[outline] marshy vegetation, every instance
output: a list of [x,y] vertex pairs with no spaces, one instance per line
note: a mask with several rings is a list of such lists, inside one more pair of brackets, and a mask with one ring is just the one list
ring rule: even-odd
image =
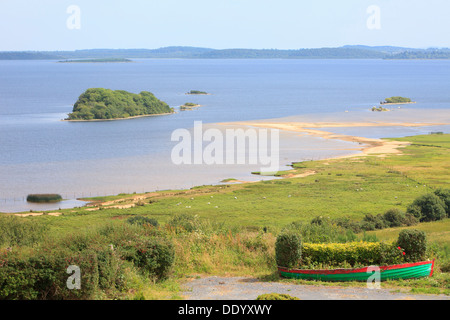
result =
[[31,194],[27,196],[27,202],[36,203],[52,203],[59,202],[63,200],[61,195],[57,194]]

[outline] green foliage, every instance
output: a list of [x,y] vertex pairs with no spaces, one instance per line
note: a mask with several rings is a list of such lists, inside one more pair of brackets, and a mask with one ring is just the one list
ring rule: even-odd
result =
[[384,103],[390,104],[395,103],[410,103],[412,99],[398,96],[393,96],[395,97],[387,98],[386,98]]
[[302,255],[302,241],[300,235],[290,232],[287,233],[283,233],[278,236],[276,240],[275,246],[276,260],[277,265],[288,268],[297,267]]
[[194,95],[202,95],[207,94],[207,92],[196,90],[189,90],[191,91],[187,93],[189,94]]
[[434,193],[444,202],[446,211],[448,217],[450,217],[450,189],[446,189],[438,188]]
[[31,194],[27,196],[27,202],[38,203],[47,203],[58,202],[62,201],[62,196],[58,194]]
[[127,222],[132,225],[141,225],[139,226],[146,225],[150,225],[156,227],[160,226],[159,225],[158,221],[155,219],[142,216],[134,216],[127,219]]
[[275,301],[280,300],[286,300],[284,301],[293,300],[300,300],[299,298],[291,296],[286,294],[271,293],[269,294],[265,294],[258,296],[256,300],[262,300],[260,301],[269,300]]
[[102,120],[124,118],[145,115],[171,113],[172,109],[164,102],[156,98],[152,93],[144,91],[139,94],[135,94],[120,90],[112,91],[114,90],[99,88],[93,88],[87,90],[82,94],[74,105],[73,112],[69,115],[68,120]]
[[342,243],[355,241],[357,237],[356,236],[351,228],[346,227],[354,224],[353,223],[344,219],[340,219],[337,221],[333,221],[329,218],[318,216],[309,223],[294,222],[286,226],[284,230],[300,234],[304,242],[313,243],[328,243],[335,242]]
[[148,238],[146,237],[141,237],[130,242],[123,247],[124,256],[127,260],[131,261],[145,273],[158,279],[162,279],[166,278],[174,262],[175,252],[172,242],[165,238],[157,237]]
[[[174,260],[174,250],[173,245],[163,233],[152,227],[136,226],[126,224],[117,226],[113,225],[107,225],[84,232],[77,232],[62,238],[54,239],[47,239],[34,249],[30,250],[24,247],[10,250],[0,250],[0,299],[97,299],[104,295],[111,297],[120,297],[129,287],[129,276],[137,267],[143,275],[158,280],[166,278]],[[69,276],[66,271],[71,264],[81,268],[81,290],[67,290],[66,283]]]
[[48,229],[46,225],[41,222],[36,221],[32,221],[25,219],[13,216],[0,216],[0,247],[26,246],[30,246],[34,244],[42,239],[46,233]]
[[401,263],[403,259],[402,255],[397,248],[395,244],[391,244],[376,242],[353,242],[349,243],[342,243],[316,244],[304,243],[302,249],[302,253],[301,268],[315,268],[319,265],[323,267],[337,267],[346,266],[353,267],[357,266],[382,265],[387,265]]
[[399,210],[394,208],[387,211],[385,213],[383,217],[389,227],[393,228],[395,227],[399,227],[403,225],[405,220],[405,216],[404,213]]
[[361,224],[361,228],[366,231],[370,231],[378,229],[383,229],[387,227],[386,221],[384,219],[382,215],[377,215],[377,216],[370,214],[366,214],[363,219]]
[[200,229],[201,223],[198,216],[197,215],[183,214],[178,214],[173,217],[167,224],[169,226],[176,229],[177,231],[182,232],[192,232],[196,231]]
[[426,256],[427,248],[427,238],[425,232],[415,229],[407,229],[401,231],[397,241],[397,245],[404,250],[405,254],[405,259],[410,262],[416,262],[420,261],[425,260]]
[[[12,252],[4,258],[0,260],[0,299],[13,300],[57,300],[80,299],[95,299],[98,291],[99,276],[97,255],[94,251],[74,252],[57,248],[59,249],[46,250],[29,255],[23,255]],[[67,268],[71,265],[75,265],[81,268],[81,290],[69,290],[66,285],[68,277]]]
[[447,216],[446,210],[446,206],[443,200],[439,197],[433,193],[420,196],[408,207],[407,212],[414,216],[422,222],[426,222],[435,221],[443,219]]

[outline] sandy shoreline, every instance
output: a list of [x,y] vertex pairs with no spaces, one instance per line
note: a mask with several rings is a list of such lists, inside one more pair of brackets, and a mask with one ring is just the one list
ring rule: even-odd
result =
[[355,154],[344,156],[332,157],[325,160],[362,156],[372,154],[376,154],[380,156],[384,156],[388,154],[401,154],[400,148],[405,147],[411,143],[400,141],[392,141],[380,139],[366,138],[365,137],[337,134],[329,131],[319,130],[315,129],[328,128],[371,127],[421,127],[443,125],[450,125],[450,123],[419,123],[407,122],[403,123],[399,122],[347,122],[349,123],[338,122],[258,122],[247,121],[247,122],[218,123],[222,125],[247,126],[268,129],[277,129],[285,131],[302,133],[308,135],[326,139],[331,139],[357,143],[361,144],[361,150],[362,154]]

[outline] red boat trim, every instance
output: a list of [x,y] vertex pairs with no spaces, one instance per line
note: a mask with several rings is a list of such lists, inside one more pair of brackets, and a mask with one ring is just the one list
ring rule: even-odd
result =
[[[282,267],[278,267],[280,272],[292,273],[309,274],[320,274],[325,275],[330,274],[328,275],[340,274],[363,273],[367,273],[368,267],[361,268],[355,269],[340,269],[326,270],[328,269],[320,270],[316,270],[294,269],[290,269]],[[409,263],[396,265],[386,266],[380,266],[380,271],[384,271],[389,270],[406,268],[418,266],[428,264],[432,264],[430,277],[433,273],[434,264],[434,260],[432,261],[428,261],[413,263]]]
[[431,268],[430,277],[432,277],[434,272],[434,269],[435,259],[433,259]]

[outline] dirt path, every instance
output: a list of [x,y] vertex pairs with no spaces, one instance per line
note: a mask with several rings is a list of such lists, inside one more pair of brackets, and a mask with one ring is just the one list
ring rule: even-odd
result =
[[271,282],[263,282],[257,279],[252,278],[236,277],[231,278],[225,277],[204,277],[206,278],[195,279],[185,284],[185,291],[182,295],[188,300],[254,300],[261,294],[273,293],[286,294],[296,297],[302,300],[450,300],[450,296],[440,295],[420,295],[400,293],[394,293],[387,289],[374,290],[370,290],[366,288],[316,286]]

